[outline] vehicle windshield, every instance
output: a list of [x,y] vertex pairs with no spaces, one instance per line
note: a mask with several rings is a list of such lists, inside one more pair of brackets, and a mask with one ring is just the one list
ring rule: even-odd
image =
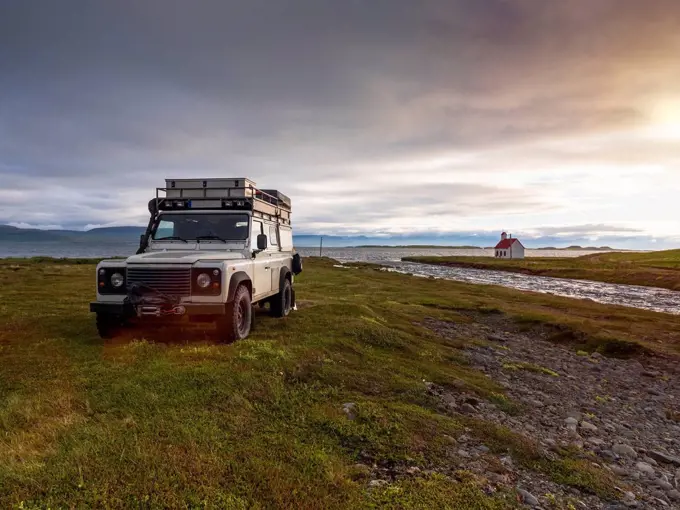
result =
[[242,241],[247,239],[249,234],[249,217],[245,214],[191,214],[174,213],[162,215],[152,233],[152,240],[201,240]]

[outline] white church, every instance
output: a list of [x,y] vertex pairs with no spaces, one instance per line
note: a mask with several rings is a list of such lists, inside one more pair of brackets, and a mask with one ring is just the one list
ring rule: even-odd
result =
[[519,240],[520,239],[514,238],[505,232],[501,233],[501,240],[495,247],[495,258],[514,259],[524,259],[525,255],[525,248]]

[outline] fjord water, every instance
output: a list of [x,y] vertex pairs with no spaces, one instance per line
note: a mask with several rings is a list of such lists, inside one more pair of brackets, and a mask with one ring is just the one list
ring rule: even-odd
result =
[[[402,262],[402,257],[415,256],[493,256],[493,250],[438,248],[391,248],[373,247],[369,248],[324,248],[322,254],[344,263],[359,262],[369,262],[381,264],[392,270],[424,277],[431,277],[461,281],[478,284],[490,284],[581,299],[589,299],[597,302],[627,306],[680,315],[680,293],[665,289],[526,275],[501,271],[448,267]],[[99,244],[52,242],[28,243],[0,243],[0,258],[46,256],[72,258],[101,258],[113,256],[126,256],[136,253],[137,243],[110,244],[106,243]],[[527,250],[527,257],[573,257],[594,253],[589,251]],[[299,248],[298,252],[304,257],[319,256],[319,248]]]

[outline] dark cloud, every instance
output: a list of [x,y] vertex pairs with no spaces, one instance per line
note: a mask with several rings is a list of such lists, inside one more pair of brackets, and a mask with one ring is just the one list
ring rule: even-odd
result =
[[[647,162],[671,151],[646,140],[609,147],[557,147],[540,143],[637,127],[648,121],[647,101],[661,94],[673,94],[680,74],[680,5],[674,0],[573,0],[569,2],[545,2],[536,0],[346,1],[290,0],[285,2],[204,0],[191,2],[161,0],[101,2],[73,0],[55,3],[3,2],[0,14],[0,221],[71,225],[144,222],[146,197],[169,175],[249,175],[263,185],[285,189],[294,197],[302,227],[321,225],[343,230],[420,214],[477,218],[486,214],[539,214],[560,208],[543,194],[545,185],[513,187],[505,183],[486,182],[485,173],[527,166],[554,178],[561,164],[603,162],[628,164],[641,153]],[[423,178],[429,161],[459,154],[484,154],[481,158],[445,164],[428,177],[428,186],[412,190],[411,183]],[[339,181],[363,185],[329,189],[324,203],[305,186]],[[476,183],[452,183],[462,171],[479,173]],[[38,204],[30,199],[38,193],[43,198]]]

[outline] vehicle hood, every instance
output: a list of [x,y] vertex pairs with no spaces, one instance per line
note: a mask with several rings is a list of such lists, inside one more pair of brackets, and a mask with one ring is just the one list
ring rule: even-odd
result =
[[145,253],[131,256],[126,259],[127,264],[155,264],[153,263],[164,264],[174,263],[183,264],[192,264],[200,260],[240,260],[245,258],[242,252],[220,251],[186,251],[175,250],[171,251],[162,251]]

